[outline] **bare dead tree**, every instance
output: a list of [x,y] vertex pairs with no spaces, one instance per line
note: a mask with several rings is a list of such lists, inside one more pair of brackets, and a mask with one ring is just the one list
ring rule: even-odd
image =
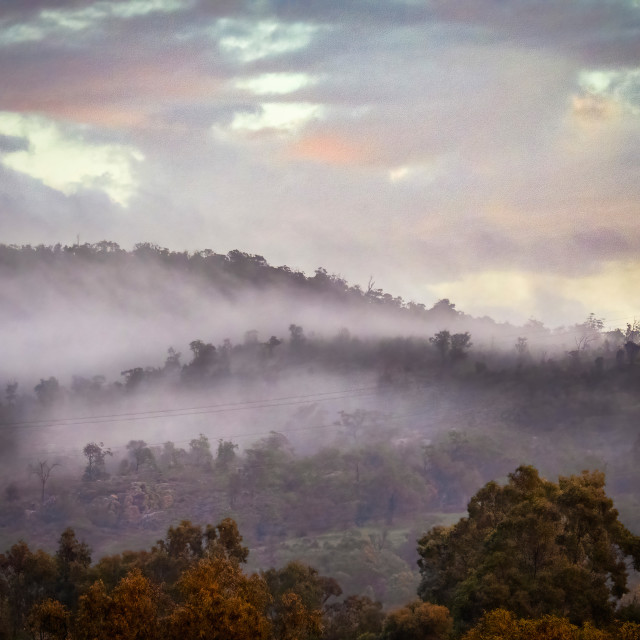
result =
[[59,463],[54,463],[53,465],[49,465],[47,460],[43,461],[38,461],[38,464],[31,467],[31,472],[38,477],[41,487],[41,504],[44,504],[45,490],[46,484],[50,476],[52,471],[55,467],[60,466]]

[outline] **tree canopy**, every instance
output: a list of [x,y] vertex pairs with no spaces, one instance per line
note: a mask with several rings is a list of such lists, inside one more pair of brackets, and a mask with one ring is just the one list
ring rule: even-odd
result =
[[592,621],[600,625],[613,619],[616,601],[627,591],[627,557],[631,558],[636,569],[640,567],[640,539],[629,532],[618,519],[618,513],[604,489],[604,474],[596,471],[560,478],[557,484],[541,478],[536,468],[521,465],[509,478],[505,486],[490,481],[471,500],[468,507],[468,516],[449,528],[435,527],[419,540],[421,582],[418,593],[424,600],[448,606],[462,625],[473,624],[486,611],[502,607],[522,617],[535,617],[551,614],[567,617],[573,623]]

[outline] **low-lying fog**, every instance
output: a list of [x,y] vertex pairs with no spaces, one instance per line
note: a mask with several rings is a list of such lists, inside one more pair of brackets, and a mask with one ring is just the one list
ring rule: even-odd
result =
[[186,355],[190,341],[198,339],[220,346],[226,338],[233,344],[241,343],[248,331],[257,330],[259,340],[266,341],[272,336],[286,340],[290,324],[300,325],[306,334],[330,338],[345,329],[358,338],[407,336],[428,337],[441,330],[470,331],[476,352],[489,348],[510,351],[519,336],[528,336],[530,348],[547,355],[555,349],[574,348],[574,332],[561,331],[555,334],[535,323],[523,328],[497,324],[489,319],[471,319],[464,315],[427,319],[418,314],[399,314],[389,305],[355,305],[331,295],[293,290],[289,287],[251,287],[247,281],[225,282],[223,290],[202,276],[141,259],[125,264],[82,263],[76,266],[39,264],[23,271],[0,269],[0,322],[5,334],[0,353],[0,380],[17,380],[23,388],[35,385],[39,379],[55,375],[62,383],[75,375],[87,376],[104,375],[110,382],[119,379],[120,372],[135,367],[161,367],[169,346]]
[[[17,396],[23,398],[20,419],[5,418],[4,434],[9,437],[20,431],[14,463],[45,456],[83,465],[82,448],[89,441],[101,442],[124,456],[126,442],[137,438],[157,447],[169,440],[184,448],[202,433],[214,444],[220,439],[234,441],[243,449],[273,430],[284,433],[296,451],[303,454],[333,443],[354,443],[342,414],[364,411],[381,416],[390,439],[408,437],[427,443],[437,433],[485,423],[499,424],[511,405],[505,395],[476,399],[473,390],[441,387],[437,350],[428,340],[438,332],[471,333],[466,362],[470,371],[492,371],[564,358],[571,349],[579,350],[583,363],[591,357],[585,348],[593,338],[604,344],[598,328],[588,323],[553,332],[535,320],[521,328],[466,316],[445,300],[426,313],[424,306],[403,304],[369,285],[369,294],[358,289],[349,296],[347,284],[321,270],[312,280],[285,268],[275,269],[246,255],[232,273],[220,269],[212,274],[163,263],[152,250],[152,258],[121,252],[122,259],[99,253],[75,262],[63,253],[44,252],[46,259],[36,258],[23,268],[0,263],[0,323],[4,330],[0,356],[0,383],[18,383]],[[179,384],[182,368],[195,358],[191,345],[196,339],[215,346],[218,360],[226,358],[225,374],[209,384]],[[36,403],[33,388],[54,376],[58,384],[55,404]],[[420,359],[433,362],[430,384],[408,382],[407,371]],[[297,361],[294,347],[297,330],[312,350]],[[166,367],[169,346],[182,355],[171,373]],[[138,387],[127,381],[136,368],[144,380]],[[380,382],[406,380],[398,390],[388,385],[381,391]],[[618,345],[612,343],[605,352],[612,363]],[[313,356],[320,344],[324,350],[321,359]],[[414,337],[415,343],[393,341]]]

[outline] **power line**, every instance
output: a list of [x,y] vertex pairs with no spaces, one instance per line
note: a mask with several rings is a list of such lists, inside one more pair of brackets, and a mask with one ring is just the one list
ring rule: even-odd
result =
[[[222,434],[219,439],[239,439],[264,436],[274,433],[287,434],[332,429],[337,430],[344,429],[345,425],[333,421],[333,423],[301,427],[262,431],[238,434]],[[381,416],[384,421],[399,421],[428,414],[437,420],[450,413],[453,408],[435,409],[431,406],[422,406],[410,413],[400,414],[389,414]],[[81,449],[72,449],[74,450],[39,452],[43,455],[66,455],[70,457],[79,457],[83,454]],[[477,406],[461,410],[454,410],[456,417],[477,413]],[[123,451],[127,448],[125,444],[120,446],[104,447],[112,451]],[[166,442],[147,443],[148,447],[163,446]],[[174,444],[184,444],[193,441],[191,440],[170,441]],[[29,458],[21,458],[21,460],[33,460],[37,458],[31,457]]]
[[377,385],[338,391],[274,398],[264,400],[223,403],[192,407],[172,408],[145,411],[83,416],[54,419],[43,419],[28,421],[12,422],[1,424],[0,428],[45,428],[59,426],[70,426],[132,421],[222,413],[289,406],[319,402],[348,399],[373,395],[378,391]]

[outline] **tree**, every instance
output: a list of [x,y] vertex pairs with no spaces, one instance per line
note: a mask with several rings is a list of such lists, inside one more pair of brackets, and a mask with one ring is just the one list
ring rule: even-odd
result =
[[184,379],[188,381],[200,381],[212,373],[217,360],[217,354],[215,346],[210,343],[205,343],[199,339],[191,342],[189,346],[193,355],[192,361],[183,367],[182,374]]
[[436,302],[432,308],[428,310],[429,316],[439,321],[448,323],[453,321],[460,316],[461,312],[456,309],[455,303],[451,303],[450,300],[445,298]]
[[7,383],[5,393],[6,400],[8,405],[11,406],[15,405],[17,397],[18,382],[14,381],[10,383]]
[[158,609],[160,596],[159,589],[143,576],[139,569],[134,569],[118,582],[111,595],[107,593],[102,580],[93,584],[85,595],[81,596],[79,603],[78,622],[74,638],[81,640],[92,640],[96,638],[111,638],[119,640],[154,640],[159,637]]
[[629,366],[634,364],[638,354],[640,351],[640,345],[637,344],[631,341],[627,341],[624,345],[624,349],[626,353]]
[[453,626],[453,621],[446,607],[417,600],[391,613],[386,618],[380,640],[444,640],[450,637]]
[[87,544],[78,540],[73,529],[69,527],[62,532],[55,558],[57,569],[57,592],[58,598],[63,604],[73,607],[76,603],[78,592],[87,576],[89,567],[91,563],[91,551]]
[[230,518],[225,518],[221,522],[214,526],[208,525],[205,530],[206,546],[207,553],[212,556],[220,556],[234,563],[245,563],[248,557],[249,551],[248,547],[242,545],[243,538],[239,532],[236,522]]
[[373,634],[377,635],[381,632],[384,616],[381,603],[373,601],[365,596],[349,596],[344,601],[330,604],[325,607],[323,640],[356,640],[364,634]]
[[27,619],[26,627],[37,640],[66,640],[69,626],[70,612],[63,604],[56,600],[49,598],[41,602],[37,603],[33,606]]
[[145,379],[147,372],[144,368],[140,367],[135,367],[128,370],[121,371],[121,375],[125,377],[125,388],[128,392],[132,392],[136,390],[141,384]]
[[282,340],[279,339],[275,336],[271,336],[269,340],[265,345],[267,352],[268,357],[272,357],[274,351],[276,347],[282,344]]
[[56,466],[61,466],[57,463],[52,464],[54,465],[49,465],[47,461],[39,461],[37,465],[31,467],[31,473],[37,476],[41,486],[41,504],[45,503],[44,502],[45,494],[45,487],[48,480],[52,471]]
[[150,448],[148,447],[146,442],[142,440],[130,440],[126,447],[134,461],[136,474],[142,465],[147,465],[152,468],[155,468],[155,458]]
[[181,448],[177,448],[173,442],[169,441],[164,443],[159,459],[161,466],[172,469],[173,468],[177,468],[182,466],[187,454],[185,450]]
[[320,576],[316,570],[300,562],[291,562],[281,569],[270,569],[262,574],[272,596],[272,601],[268,611],[268,616],[272,623],[277,638],[284,640],[300,640],[316,637],[322,628],[322,608],[329,596],[341,594],[341,590],[335,581]]
[[47,379],[41,379],[38,385],[33,387],[39,402],[46,407],[50,407],[59,399],[61,392],[60,386],[58,381],[54,376]]
[[96,480],[106,476],[105,461],[107,456],[112,456],[112,452],[108,448],[104,448],[104,445],[101,441],[100,443],[90,442],[83,448],[83,453],[87,460],[87,465],[84,472],[83,479],[90,481]]
[[446,330],[442,330],[433,336],[429,338],[429,342],[434,345],[440,356],[443,363],[445,361],[450,349],[451,343],[451,336],[450,332]]
[[466,358],[468,349],[472,346],[470,333],[465,332],[463,333],[457,333],[452,335],[451,338],[450,357],[452,361],[457,361]]
[[634,342],[640,337],[640,321],[634,318],[633,323],[626,323],[626,329],[623,335],[625,342],[631,341]]
[[594,313],[590,313],[586,320],[580,324],[575,326],[576,332],[577,334],[575,338],[576,349],[579,351],[583,351],[589,348],[592,343],[596,342],[600,339],[604,325],[604,320],[596,317]]
[[569,619],[557,616],[547,615],[534,619],[519,619],[510,612],[504,609],[495,609],[485,614],[479,622],[463,636],[462,640],[638,640],[640,628],[638,625],[628,623],[610,631],[597,629],[587,622],[581,628],[570,623]]
[[515,349],[517,354],[519,364],[522,364],[529,353],[528,341],[526,337],[518,337],[515,345]]
[[185,572],[179,580],[178,587],[183,600],[172,612],[167,621],[167,628],[164,637],[168,640],[200,640],[204,638],[211,640],[266,640],[271,637],[271,627],[264,613],[269,602],[270,597],[263,579],[254,574],[248,577],[243,573],[238,565],[222,557],[203,558]]
[[200,434],[199,438],[191,440],[189,444],[190,448],[189,454],[193,465],[205,469],[210,469],[213,461],[209,440],[204,434]]
[[24,541],[20,541],[12,546],[6,553],[0,555],[0,594],[3,600],[2,604],[7,606],[8,625],[12,631],[12,637],[16,637],[17,631],[23,627],[26,616],[35,603],[53,595],[56,573],[56,563],[50,555],[41,550],[32,552]]
[[604,491],[604,474],[584,472],[579,476],[562,477],[555,483],[542,479],[534,467],[522,466],[509,476],[509,482],[503,487],[491,481],[470,500],[467,516],[450,528],[436,527],[419,540],[421,582],[418,594],[425,600],[450,607],[460,626],[473,624],[484,612],[501,606],[522,617],[535,617],[546,614],[567,616],[573,624],[591,621],[604,624],[612,619],[616,602],[626,591],[627,575],[625,557],[631,556],[635,566],[640,568],[640,538],[634,536],[618,521],[618,513]]
[[167,533],[166,542],[162,543],[170,558],[201,558],[204,552],[203,541],[203,532],[201,526],[192,524],[189,520],[184,520],[176,527],[170,527]]
[[74,640],[95,640],[99,638],[105,637],[105,621],[108,615],[112,605],[112,601],[108,594],[105,586],[102,580],[97,580],[90,586],[84,594],[80,596],[78,603],[78,608],[75,620],[73,636]]
[[168,373],[176,372],[181,369],[180,359],[181,357],[181,353],[176,351],[173,347],[169,347],[167,356],[165,362],[164,367],[164,371]]
[[290,337],[290,342],[292,347],[298,348],[305,343],[306,339],[303,327],[292,323],[289,327]]
[[216,459],[217,466],[227,470],[230,464],[235,460],[236,456],[235,450],[238,448],[238,445],[231,442],[219,438]]

